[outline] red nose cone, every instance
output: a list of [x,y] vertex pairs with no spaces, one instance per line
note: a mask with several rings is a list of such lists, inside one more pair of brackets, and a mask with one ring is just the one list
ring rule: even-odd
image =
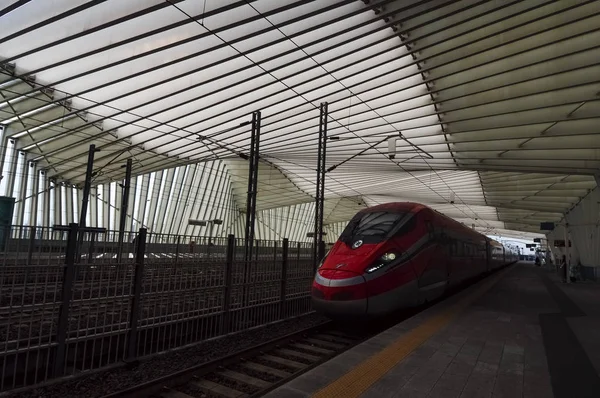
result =
[[366,314],[368,304],[366,284],[364,278],[359,274],[351,271],[326,269],[320,270],[313,284],[312,295],[313,308],[319,312],[331,317],[357,316]]
[[336,257],[343,258],[343,257],[350,258],[358,256],[362,257],[368,255],[379,245],[375,244],[362,244],[358,247],[355,242],[350,245],[343,243],[335,250],[335,253]]
[[336,272],[336,270],[335,268],[331,269],[327,268],[322,268],[318,270],[319,275],[324,278],[331,279],[332,279]]
[[316,278],[313,284],[313,289],[321,290],[319,296],[324,299],[329,300],[348,300],[363,299],[367,297],[367,293],[365,280],[361,275],[354,272],[341,270],[327,270],[318,270],[319,277]]

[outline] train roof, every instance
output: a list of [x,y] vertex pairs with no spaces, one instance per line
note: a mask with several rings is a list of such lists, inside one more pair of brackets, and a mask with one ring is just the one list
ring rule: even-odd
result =
[[503,245],[502,243],[490,238],[488,238],[491,246],[502,247]]
[[428,208],[428,206],[419,203],[411,202],[389,202],[391,203],[386,203],[369,207],[362,210],[360,212],[390,211],[407,212],[407,211],[416,212],[424,208]]
[[361,210],[360,213],[382,211],[390,211],[405,212],[409,211],[415,213],[423,209],[428,209],[464,227],[474,234],[482,236],[490,242],[491,246],[501,247],[505,246],[501,243],[467,227],[455,220],[426,205],[419,203],[405,201],[407,202],[393,202],[376,205]]

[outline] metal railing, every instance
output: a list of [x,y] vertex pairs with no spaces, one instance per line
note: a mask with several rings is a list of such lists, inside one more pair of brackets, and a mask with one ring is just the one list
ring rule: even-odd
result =
[[211,238],[152,234],[143,229],[134,233],[127,233],[121,246],[116,232],[80,232],[76,224],[71,224],[66,232],[37,227],[11,227],[0,247],[0,357],[2,361],[0,391],[36,384],[61,376],[73,375],[169,350],[182,346],[311,312],[310,287],[313,275],[312,245],[286,241],[256,241],[251,259],[245,260],[245,242],[231,235],[227,238]]

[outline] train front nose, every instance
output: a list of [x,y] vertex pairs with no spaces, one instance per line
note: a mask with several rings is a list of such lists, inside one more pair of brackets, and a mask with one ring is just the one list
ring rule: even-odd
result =
[[359,316],[367,314],[368,300],[365,277],[350,271],[326,269],[319,269],[313,282],[312,291],[312,302],[314,310],[332,318],[341,318]]

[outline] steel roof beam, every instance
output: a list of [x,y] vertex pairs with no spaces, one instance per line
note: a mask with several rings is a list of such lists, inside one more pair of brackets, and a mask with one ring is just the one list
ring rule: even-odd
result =
[[[168,2],[163,2],[114,20],[89,29],[85,30],[64,38],[15,55],[1,61],[0,64],[17,60],[19,59],[56,46],[76,39],[81,38],[96,32],[101,31],[139,17],[159,10],[171,6]],[[97,5],[107,0],[102,0],[100,1],[91,1],[87,3],[88,7]],[[44,68],[41,68],[31,73],[37,73],[58,65],[49,66],[49,65]],[[59,21],[50,19],[46,24],[50,24]],[[169,0],[175,4],[184,0]],[[68,14],[64,13],[62,19],[74,14]],[[21,35],[28,32],[24,31],[16,34]],[[75,11],[78,12],[84,11],[83,9]],[[12,39],[12,38],[5,40],[7,41]]]
[[[107,0],[90,0],[85,3],[61,13],[53,16],[36,24],[31,25],[19,31],[4,37],[0,39],[0,43],[6,42],[14,39],[27,33],[32,32],[38,29],[78,13],[89,8],[93,7],[106,1]],[[13,60],[11,59],[7,59],[0,61],[0,65],[4,65]]]

